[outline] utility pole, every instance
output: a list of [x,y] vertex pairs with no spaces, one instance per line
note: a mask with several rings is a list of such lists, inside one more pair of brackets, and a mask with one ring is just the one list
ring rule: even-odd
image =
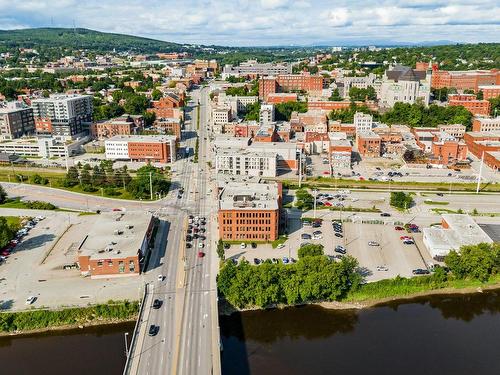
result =
[[299,158],[299,188],[301,188],[302,174],[302,151],[300,151]]
[[482,153],[480,168],[478,178],[476,192],[476,194],[479,194],[480,184],[481,184],[482,172],[484,160],[484,150]]
[[150,184],[150,197],[151,201],[153,200],[153,196],[152,181],[152,171],[149,172]]

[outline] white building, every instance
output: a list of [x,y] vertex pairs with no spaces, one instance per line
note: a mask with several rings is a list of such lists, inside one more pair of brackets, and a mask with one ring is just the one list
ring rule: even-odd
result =
[[232,96],[228,95],[224,92],[218,95],[218,104],[224,106],[230,106],[233,117],[235,117],[237,113],[241,113],[241,112],[245,111],[247,105],[252,104],[258,102],[258,96]]
[[106,159],[113,160],[124,160],[129,159],[128,139],[121,137],[113,137],[105,141],[105,155]]
[[247,148],[250,150],[261,153],[275,152],[277,155],[277,170],[296,170],[298,167],[298,155],[300,151],[297,147],[297,143],[285,142],[254,142]]
[[249,60],[239,64],[241,65],[235,66],[228,64],[224,66],[221,76],[223,80],[232,76],[236,77],[245,76],[265,76],[270,75],[272,76],[282,74],[292,74],[292,66],[287,63],[259,63],[255,60]]
[[214,125],[223,124],[230,122],[232,120],[232,116],[231,109],[229,106],[218,106],[220,107],[213,108],[212,111],[212,120]]
[[461,246],[470,245],[475,245],[481,243],[492,243],[493,241],[473,219],[468,214],[446,214],[442,216],[442,226],[435,226],[423,229],[423,242],[432,257],[436,259],[441,259],[453,250],[458,251]]
[[249,149],[229,148],[224,149],[219,149],[216,154],[215,168],[217,174],[243,175],[267,177],[276,177],[276,169],[277,153],[273,152],[257,152]]
[[398,65],[390,70],[386,70],[380,86],[379,101],[380,106],[385,107],[392,108],[396,102],[400,102],[412,104],[419,102],[427,106],[429,104],[431,84],[431,72],[419,71],[404,66]]
[[259,121],[260,125],[266,125],[271,123],[275,121],[275,114],[274,105],[272,104],[263,104],[260,109],[259,116]]
[[363,132],[371,131],[373,126],[373,119],[372,115],[363,113],[361,112],[356,112],[354,116],[354,125],[356,130],[356,134]]
[[500,115],[495,118],[478,117],[480,116],[474,118],[473,123],[473,131],[477,132],[500,131]]
[[0,152],[9,154],[22,155],[20,156],[47,158],[72,156],[83,152],[83,148],[82,145],[88,141],[88,137],[82,138],[76,141],[68,143],[52,137],[44,137],[23,138],[5,142],[0,142]]

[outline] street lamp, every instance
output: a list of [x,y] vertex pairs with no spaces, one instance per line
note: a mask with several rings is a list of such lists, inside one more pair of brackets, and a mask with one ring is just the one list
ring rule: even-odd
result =
[[125,355],[127,358],[129,354],[128,347],[128,337],[129,333],[127,332],[124,333],[125,349]]

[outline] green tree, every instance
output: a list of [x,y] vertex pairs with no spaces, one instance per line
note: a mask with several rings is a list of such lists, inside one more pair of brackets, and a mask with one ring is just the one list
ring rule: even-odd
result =
[[319,244],[306,244],[308,245],[301,246],[298,250],[298,255],[299,259],[308,256],[317,256],[324,255],[324,249],[323,245]]
[[329,99],[331,101],[341,101],[344,99],[341,96],[338,88],[335,88],[332,92],[332,94]]
[[0,204],[1,204],[5,203],[7,196],[7,194],[4,189],[2,185],[0,183]]
[[302,210],[309,210],[313,208],[314,204],[314,197],[306,190],[308,189],[302,188],[304,189],[300,189],[295,192],[296,200],[296,204],[295,202],[296,207]]
[[14,232],[12,228],[9,226],[5,217],[0,217],[0,248],[4,248],[10,241],[14,236]]
[[224,261],[225,259],[225,255],[224,244],[222,240],[220,238],[217,244],[217,250],[216,248],[217,254],[220,260]]
[[79,184],[79,174],[77,168],[74,166],[69,167],[69,168],[65,178],[64,183],[65,186],[70,187],[75,186]]
[[160,90],[156,89],[154,89],[151,94],[153,100],[157,101],[158,100],[162,98],[163,96],[162,92]]
[[410,209],[414,202],[410,193],[398,192],[391,192],[390,199],[390,205],[399,209]]
[[455,251],[451,251],[445,258],[445,262],[454,276],[460,279],[468,278],[477,279],[484,282],[488,280],[493,275],[497,274],[500,270],[500,244],[496,243],[480,243],[482,244],[474,245],[462,246],[459,252]]
[[91,185],[92,181],[92,178],[89,172],[89,170],[85,169],[83,169],[80,174],[80,181],[81,185]]

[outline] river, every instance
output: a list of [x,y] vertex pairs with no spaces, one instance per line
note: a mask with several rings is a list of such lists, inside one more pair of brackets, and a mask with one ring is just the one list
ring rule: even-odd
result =
[[500,290],[470,295],[434,296],[396,303],[391,303],[359,311],[327,310],[317,306],[308,306],[278,310],[244,312],[222,317],[220,322],[223,345],[222,363],[223,375],[268,374],[278,375],[351,374],[441,374],[466,375],[500,374]]
[[39,334],[20,336],[0,337],[0,374],[19,375],[31,374],[50,375],[78,375],[121,374],[125,364],[125,354],[124,332],[133,332],[135,322],[127,323],[62,331],[56,331]]
[[[221,317],[220,322],[224,350],[222,356],[223,375],[270,374],[276,375],[353,374],[415,374],[466,375],[500,374],[500,290],[478,294],[424,297],[403,302],[387,304],[359,311],[329,310],[313,306],[264,311],[252,311]],[[67,374],[120,375],[124,365],[124,332],[133,332],[134,323],[121,324],[23,336],[0,337],[0,374],[48,374],[52,375]]]

